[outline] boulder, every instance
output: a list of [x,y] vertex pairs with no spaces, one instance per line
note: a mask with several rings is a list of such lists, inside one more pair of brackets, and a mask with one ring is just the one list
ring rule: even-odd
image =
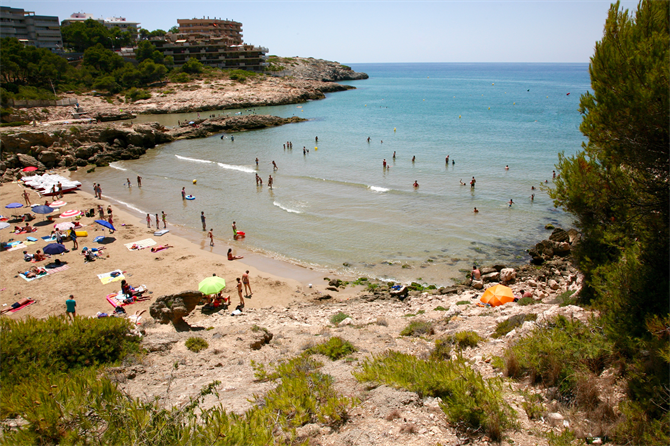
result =
[[541,256],[545,258],[549,258],[553,257],[554,253],[553,248],[553,243],[548,240],[544,240],[535,245],[535,252]]
[[499,281],[500,279],[500,273],[497,271],[482,275],[482,279],[484,282]]
[[261,328],[255,331],[252,331],[252,339],[250,343],[250,348],[253,350],[261,350],[262,346],[267,344],[273,339],[273,334],[265,329]]
[[184,324],[183,317],[189,314],[193,311],[202,298],[202,292],[189,290],[177,294],[161,296],[157,298],[150,308],[150,315],[157,321],[162,324],[172,323],[173,325]]
[[555,255],[564,256],[570,253],[571,247],[570,243],[566,242],[555,242],[553,249]]
[[482,280],[473,280],[471,284],[472,287],[476,289],[483,289],[484,283]]
[[498,272],[498,270],[494,267],[484,267],[480,269],[481,274],[484,275],[496,272]]
[[352,325],[354,324],[353,320],[349,317],[347,317],[338,324],[338,326],[343,326]]
[[560,228],[555,228],[549,238],[550,241],[561,242],[565,242],[569,241],[569,236],[568,232]]
[[555,280],[552,279],[548,281],[548,284],[549,288],[553,290],[557,290],[559,287],[558,282]]
[[48,168],[55,167],[60,160],[60,156],[57,152],[49,150],[43,150],[38,156],[39,161],[44,164]]
[[569,242],[572,246],[575,246],[581,239],[581,233],[580,233],[575,229],[573,228],[568,230]]
[[22,153],[18,153],[17,156],[18,157],[18,161],[21,167],[38,167],[41,163],[35,158],[29,155]]
[[503,268],[500,272],[500,281],[504,283],[510,282],[516,278],[516,272],[514,268]]

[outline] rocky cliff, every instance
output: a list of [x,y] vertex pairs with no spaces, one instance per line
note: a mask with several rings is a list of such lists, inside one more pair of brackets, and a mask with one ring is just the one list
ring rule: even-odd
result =
[[349,67],[336,62],[329,61],[321,59],[296,57],[291,58],[269,57],[270,68],[276,70],[275,75],[285,76],[289,76],[297,79],[327,82],[333,82],[349,80],[361,80],[369,77],[366,73],[356,72]]
[[74,125],[66,128],[60,125],[33,127],[25,127],[0,131],[0,140],[3,158],[0,162],[0,170],[3,182],[12,181],[21,176],[21,169],[30,166],[37,167],[39,172],[56,167],[66,167],[76,170],[77,166],[95,165],[104,166],[115,160],[136,159],[145,153],[147,149],[178,139],[190,139],[204,137],[223,131],[234,132],[264,128],[305,121],[299,117],[284,118],[268,115],[248,115],[244,116],[229,116],[203,120],[199,120],[193,124],[170,129],[156,123],[147,124],[117,123]]

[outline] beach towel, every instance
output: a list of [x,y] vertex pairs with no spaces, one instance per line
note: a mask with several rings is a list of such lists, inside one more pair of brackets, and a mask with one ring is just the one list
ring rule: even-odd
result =
[[106,298],[109,303],[115,308],[118,306],[126,306],[136,302],[135,301],[127,303],[124,301],[125,297],[126,296],[120,293],[112,293],[106,296]]
[[27,240],[22,243],[25,245],[32,245],[36,243],[35,241],[29,241]]
[[59,267],[53,268],[47,268],[47,274],[49,275],[57,273],[69,269],[70,265],[66,264]]
[[163,230],[155,231],[154,234],[154,236],[161,236],[171,231],[168,230],[166,229]]
[[16,244],[11,247],[12,248],[7,249],[7,251],[13,251],[22,249],[27,248],[27,247],[28,246],[21,242],[18,244]]
[[8,312],[13,313],[18,311],[26,307],[35,303],[36,303],[36,301],[31,299],[28,302],[18,307],[8,311]]
[[40,238],[45,241],[50,242],[56,241],[56,237],[54,236],[44,236]]
[[125,244],[123,245],[132,251],[137,250],[143,249],[157,244],[157,242],[150,238],[146,239],[135,242]]
[[36,242],[37,240],[37,238],[32,237],[28,236],[30,237],[26,237],[26,241],[31,242]]
[[[118,281],[125,279],[124,275],[122,270],[117,270],[106,273],[96,275],[98,276],[98,277],[101,281],[103,285]],[[119,274],[113,278],[112,273],[116,273],[117,271]]]
[[48,275],[48,272],[46,271],[42,272],[40,272],[37,276],[33,277],[30,278],[26,277],[25,273],[19,273],[19,276],[28,282],[44,277]]

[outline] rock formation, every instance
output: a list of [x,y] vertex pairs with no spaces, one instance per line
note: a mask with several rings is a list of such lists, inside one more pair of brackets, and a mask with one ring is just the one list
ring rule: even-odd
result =
[[202,300],[202,293],[198,291],[184,291],[177,294],[161,296],[157,298],[150,308],[150,315],[157,321],[162,324],[172,323],[175,327],[185,324],[183,317],[188,315],[195,309],[197,304]]

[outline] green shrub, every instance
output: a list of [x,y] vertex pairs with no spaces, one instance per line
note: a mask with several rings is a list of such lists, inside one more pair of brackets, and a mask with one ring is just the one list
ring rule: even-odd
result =
[[349,355],[358,350],[348,341],[346,341],[338,337],[331,337],[328,341],[321,343],[306,350],[307,353],[312,354],[321,354],[328,357],[332,360],[335,361]]
[[0,123],[0,127],[4,127],[21,126],[29,125],[29,122],[23,121],[16,121],[14,122],[4,123]]
[[430,360],[447,360],[451,359],[451,343],[443,339],[435,339],[435,345],[433,349],[430,354]]
[[459,301],[455,304],[458,305],[468,305],[472,302],[467,300],[461,300],[463,301]]
[[536,314],[530,313],[532,314],[518,314],[507,319],[497,324],[495,331],[491,336],[494,338],[499,338],[505,335],[510,332],[514,329],[521,326],[526,321],[534,321],[538,318]]
[[268,329],[264,327],[261,327],[255,324],[251,327],[252,332],[257,332],[262,331],[266,333],[269,333]]
[[152,97],[151,93],[145,90],[139,89],[138,89],[134,87],[127,92],[125,96],[127,100],[134,102],[138,100],[148,99]]
[[428,321],[422,320],[414,320],[409,323],[409,325],[402,330],[400,334],[402,336],[411,336],[430,335],[434,334],[434,329],[432,323]]
[[504,400],[502,394],[502,380],[497,378],[486,380],[476,371],[469,367],[463,360],[449,361],[421,360],[411,355],[393,351],[363,361],[358,371],[354,372],[354,376],[361,382],[376,382],[418,393],[422,398],[428,396],[442,398],[440,405],[450,422],[461,428],[469,428],[482,431],[495,441],[501,441],[505,429],[513,427],[515,412]]
[[568,400],[574,400],[575,392],[580,376],[588,372],[598,375],[612,360],[612,345],[600,328],[587,326],[576,320],[570,320],[560,316],[541,329],[535,330],[528,336],[521,338],[505,352],[507,375],[516,378],[529,376],[532,382],[541,383],[548,387],[557,387],[560,394]]
[[331,315],[330,321],[333,325],[337,325],[338,324],[350,316],[340,311],[336,314],[332,316]]
[[521,306],[533,305],[537,303],[536,302],[532,297],[523,297],[517,301],[517,304]]
[[208,348],[209,344],[205,339],[198,337],[190,337],[185,341],[185,346],[190,350],[196,353],[200,352],[200,351]]
[[452,335],[447,337],[446,341],[458,347],[458,349],[463,350],[468,347],[472,347],[473,348],[477,346],[479,342],[483,340],[476,332],[472,331],[461,331],[455,333]]
[[35,379],[40,376],[117,362],[127,354],[138,350],[139,338],[128,335],[131,325],[125,318],[106,318],[94,319],[78,317],[70,324],[65,316],[52,316],[45,319],[35,319],[30,317],[20,320],[16,320],[4,318],[0,319],[0,331],[2,338],[0,345],[0,355],[2,362],[0,369],[0,380],[3,384],[3,390],[7,390],[14,384]]
[[574,432],[570,431],[569,429],[565,428],[560,434],[556,434],[552,431],[547,432],[547,438],[549,446],[572,446],[577,438]]
[[188,74],[184,72],[174,72],[174,75],[172,72],[169,76],[170,81],[178,83],[186,83],[190,82],[191,78],[190,78],[189,74]]
[[542,403],[544,399],[541,394],[534,394],[527,392],[522,392],[524,399],[522,406],[527,415],[529,419],[534,420],[540,419],[546,415],[547,411]]
[[448,311],[448,309],[441,306],[435,307],[433,311]]

